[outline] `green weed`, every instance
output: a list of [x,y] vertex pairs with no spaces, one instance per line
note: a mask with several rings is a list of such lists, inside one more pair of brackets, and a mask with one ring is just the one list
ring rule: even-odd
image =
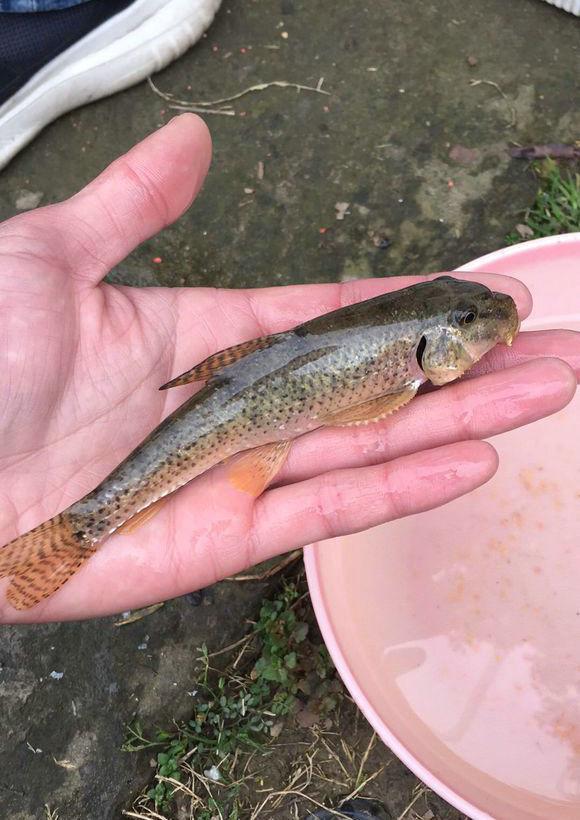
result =
[[150,738],[146,737],[141,723],[136,722],[129,727],[123,750],[131,753],[148,749],[156,751],[156,784],[145,794],[156,810],[168,810],[175,790],[182,781],[182,765],[186,760],[190,771],[204,782],[220,785],[219,800],[212,794],[207,796],[195,816],[202,820],[218,817],[236,820],[239,814],[238,798],[244,781],[239,776],[240,758],[266,749],[268,742],[279,733],[281,719],[296,711],[307,696],[315,694],[316,715],[326,716],[336,707],[337,695],[320,686],[331,679],[333,668],[323,643],[308,641],[310,626],[298,615],[308,602],[293,582],[285,585],[274,597],[263,602],[257,621],[243,643],[242,657],[247,656],[244,665],[237,656],[236,667],[222,672],[211,666],[212,656],[204,645],[201,649],[198,663],[194,714],[189,721],[177,725],[173,731],[158,731]]
[[562,170],[552,159],[547,159],[532,166],[539,181],[539,187],[533,203],[526,211],[522,221],[506,238],[509,244],[515,244],[522,241],[566,233],[580,231],[580,174]]

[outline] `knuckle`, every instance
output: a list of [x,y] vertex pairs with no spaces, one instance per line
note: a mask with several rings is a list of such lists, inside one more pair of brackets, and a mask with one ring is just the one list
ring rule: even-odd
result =
[[447,391],[448,395],[447,398],[450,404],[450,410],[455,438],[461,440],[466,440],[474,437],[476,430],[474,415],[474,411],[469,407],[469,385],[463,384],[450,386]]
[[335,476],[330,474],[322,477],[316,494],[316,512],[326,537],[334,537],[344,532],[346,512],[349,502],[344,486]]
[[144,170],[136,171],[126,157],[122,157],[116,161],[116,172],[122,176],[125,184],[132,190],[134,206],[139,216],[149,213],[153,210],[161,226],[167,225],[170,220],[170,208],[169,203],[164,193],[151,176]]
[[408,494],[401,482],[397,480],[397,468],[389,464],[385,464],[381,469],[381,475],[382,495],[386,502],[387,510],[386,520],[395,520],[403,517],[409,513],[409,505]]

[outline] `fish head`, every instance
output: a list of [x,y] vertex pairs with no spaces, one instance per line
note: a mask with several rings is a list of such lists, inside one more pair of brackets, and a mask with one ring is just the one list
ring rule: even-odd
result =
[[443,385],[460,377],[499,342],[511,345],[519,330],[520,324],[515,303],[510,295],[493,291],[481,284],[473,282],[466,282],[449,277],[441,277],[432,283],[440,283],[442,290],[439,299],[439,308],[424,326],[417,353],[417,359],[424,374],[434,385]]

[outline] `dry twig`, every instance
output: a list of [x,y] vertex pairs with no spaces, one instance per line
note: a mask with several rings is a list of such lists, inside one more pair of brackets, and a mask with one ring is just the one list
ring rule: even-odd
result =
[[168,103],[171,109],[204,114],[204,113],[229,116],[236,116],[232,106],[227,104],[238,100],[250,94],[264,91],[271,88],[292,88],[296,90],[321,94],[330,96],[330,93],[322,89],[323,77],[319,81],[316,87],[280,80],[261,83],[250,86],[235,94],[215,100],[203,101],[183,100],[178,98],[170,92],[164,92],[156,86],[152,79],[148,77],[148,82],[153,91]]
[[505,101],[508,106],[510,113],[510,117],[509,127],[515,127],[517,120],[516,110],[503,90],[496,82],[484,79],[474,79],[469,81],[470,87],[476,87],[482,85],[486,85],[495,89]]

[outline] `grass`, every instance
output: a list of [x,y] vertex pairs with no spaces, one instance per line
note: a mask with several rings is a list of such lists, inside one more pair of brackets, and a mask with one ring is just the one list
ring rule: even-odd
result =
[[533,170],[540,184],[533,203],[526,211],[522,221],[506,238],[509,244],[565,233],[580,231],[580,173],[569,170],[562,171],[557,163],[550,159],[532,164]]
[[[310,807],[324,804],[317,797],[305,793],[318,771],[318,780],[333,781],[324,765],[316,761],[328,758],[333,741],[329,741],[330,716],[338,710],[343,694],[328,654],[318,634],[312,635],[311,625],[302,617],[311,615],[309,597],[300,584],[285,582],[278,593],[263,602],[257,619],[248,635],[224,650],[212,654],[202,646],[198,663],[194,712],[190,720],[149,734],[138,721],[130,726],[123,749],[128,752],[154,752],[155,784],[142,795],[127,816],[141,818],[170,818],[187,803],[192,816],[199,820],[239,820],[267,815],[287,798],[303,797]],[[293,721],[310,730],[309,740],[287,743],[292,756],[299,752],[296,763],[287,757],[283,767],[287,774],[285,785],[280,786],[276,764],[280,762],[280,743],[275,743],[284,728]],[[340,787],[359,789],[365,782],[368,754]],[[230,658],[228,665],[221,669],[212,665],[218,656]],[[339,753],[334,752],[333,767],[341,766]],[[311,750],[304,758],[304,745]],[[357,750],[350,754],[354,762]]]

